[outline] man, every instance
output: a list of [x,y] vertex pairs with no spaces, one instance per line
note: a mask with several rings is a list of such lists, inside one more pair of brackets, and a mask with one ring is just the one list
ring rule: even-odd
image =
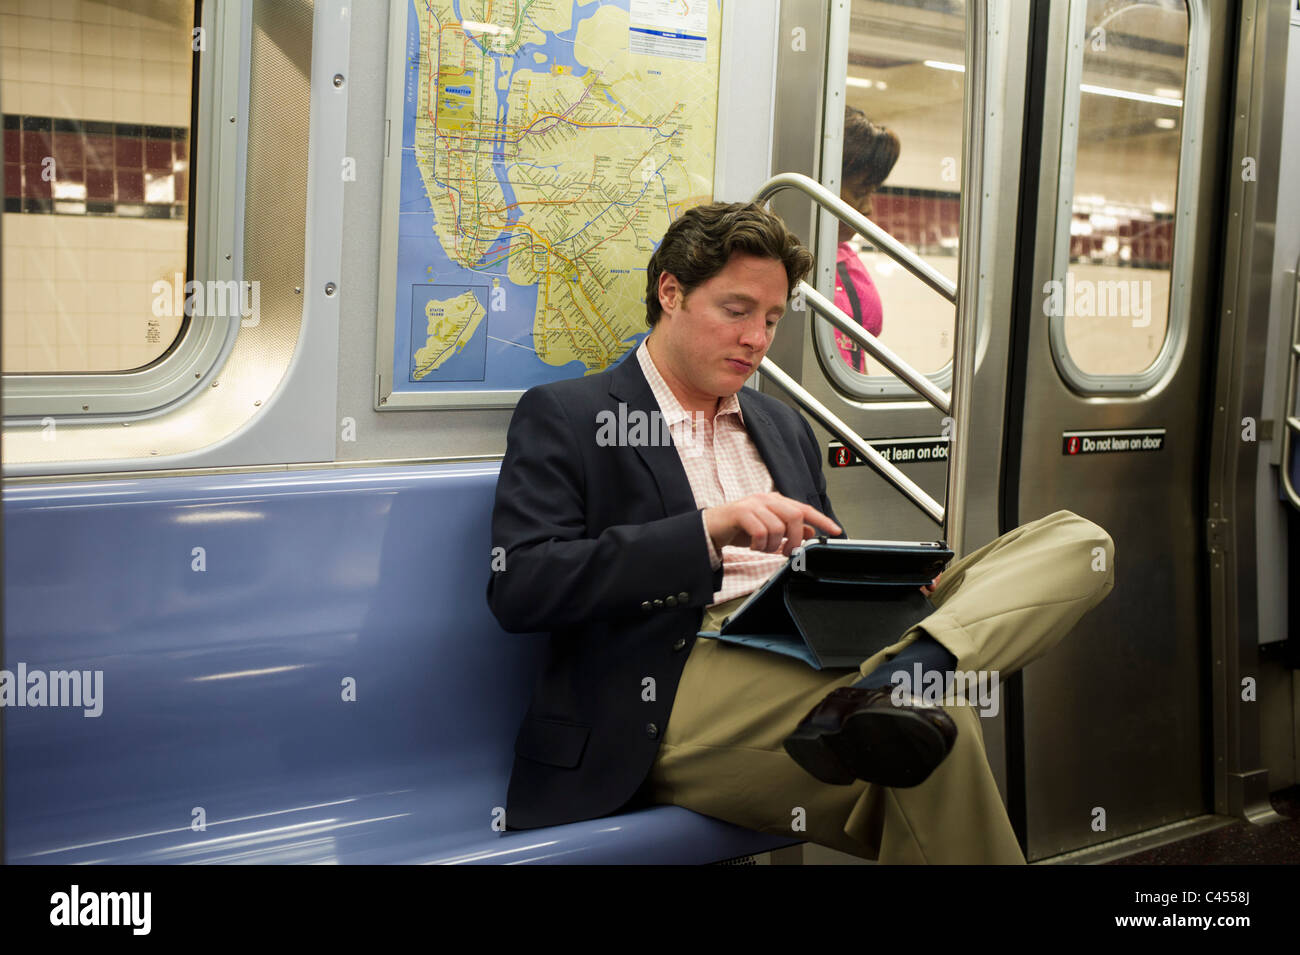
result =
[[988,668],[1007,674],[1051,647],[1112,587],[1112,543],[1103,530],[1064,511],[1019,528],[950,566],[932,597],[939,609],[855,671],[814,671],[798,660],[700,637],[781,565],[797,545],[814,534],[844,535],[828,500],[817,442],[809,425],[787,405],[743,386],[768,350],[790,295],[813,261],[779,219],[756,205],[716,204],[691,209],[672,225],[649,263],[646,302],[651,335],[610,372],[533,388],[521,398],[512,420],[493,513],[493,546],[505,547],[505,567],[488,583],[489,604],[505,630],[550,633],[550,653],[517,739],[507,805],[508,828],[529,829],[602,816],[645,802],[669,802],[761,831],[788,833],[884,862],[1023,861],[983,751],[977,715],[967,705],[930,706],[888,687],[892,672]]

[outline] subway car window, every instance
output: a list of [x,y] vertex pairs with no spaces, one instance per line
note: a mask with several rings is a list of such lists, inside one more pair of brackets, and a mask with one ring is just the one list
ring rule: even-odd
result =
[[[956,280],[958,264],[964,75],[964,3],[959,0],[853,0],[845,94],[846,105],[840,196],[948,277]],[[943,371],[951,361],[955,308],[863,238],[842,227],[837,238],[836,304],[920,372],[932,375]],[[818,335],[823,359],[837,383],[850,394],[868,398],[897,390],[897,379],[842,333],[828,330]]]
[[185,332],[188,233],[192,78],[196,44],[194,0],[154,0],[141,6],[85,0],[50,4],[47,0],[13,0],[3,12],[2,80],[4,171],[3,268],[3,370],[5,374],[115,373],[145,367],[168,352]]
[[[1082,50],[1081,67],[1066,102],[1077,102],[1077,147],[1072,157],[1063,152],[1062,165],[1073,170],[1073,186],[1069,208],[1067,264],[1045,293],[1045,310],[1054,317],[1054,350],[1068,355],[1063,372],[1114,378],[1137,375],[1153,367],[1169,332],[1177,191],[1184,126],[1184,99],[1190,16],[1184,0],[1144,0],[1117,5],[1109,0],[1088,0],[1082,29],[1076,24],[1073,38]],[[1061,244],[1067,243],[1065,223],[1057,222]]]

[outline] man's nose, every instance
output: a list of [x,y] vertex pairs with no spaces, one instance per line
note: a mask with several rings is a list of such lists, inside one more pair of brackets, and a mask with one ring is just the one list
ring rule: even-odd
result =
[[765,350],[768,345],[766,319],[761,316],[757,316],[745,324],[742,332],[741,343],[757,351]]

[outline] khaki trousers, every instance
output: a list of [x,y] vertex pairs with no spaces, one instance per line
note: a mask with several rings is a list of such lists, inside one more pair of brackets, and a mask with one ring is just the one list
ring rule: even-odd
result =
[[[782,748],[784,738],[830,690],[852,684],[913,642],[923,629],[957,657],[957,670],[995,672],[1001,681],[1052,648],[1113,587],[1113,541],[1101,527],[1063,510],[1017,528],[949,566],[931,599],[937,610],[856,670],[814,670],[795,658],[700,637],[691,650],[648,786],[652,801],[677,805],[758,831],[790,835],[884,863],[1025,863],[986,757],[976,702],[944,705],[959,730],[953,749],[925,782],[911,788],[889,788],[861,782],[846,786],[827,785],[805,772]],[[709,608],[702,629],[714,629],[737,601]]]

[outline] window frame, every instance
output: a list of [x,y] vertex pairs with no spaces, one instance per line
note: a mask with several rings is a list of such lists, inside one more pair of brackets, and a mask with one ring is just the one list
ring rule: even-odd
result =
[[[1198,210],[1195,205],[1196,187],[1200,177],[1200,155],[1205,116],[1209,16],[1203,0],[1183,0],[1189,13],[1180,145],[1169,278],[1169,302],[1164,340],[1150,366],[1138,373],[1107,375],[1084,372],[1071,357],[1065,337],[1065,314],[1049,315],[1049,347],[1060,378],[1072,389],[1080,394],[1141,395],[1153,389],[1174,370],[1186,346],[1190,313],[1189,285]],[[1078,125],[1082,95],[1083,54],[1086,37],[1087,0],[1070,0],[1069,21],[1057,185],[1057,208],[1050,279],[1064,288],[1069,267],[1070,227],[1073,214],[1074,180],[1078,151]]]
[[[246,4],[197,2],[199,23],[207,38],[206,49],[199,51],[190,136],[190,183],[187,251],[191,270],[186,280],[224,282],[241,279],[244,173],[247,133],[247,84],[240,81],[248,68],[251,11]],[[133,420],[156,415],[203,388],[229,355],[241,325],[227,317],[195,316],[183,321],[179,336],[159,359],[137,370],[69,373],[16,373],[3,375],[5,422],[57,417],[61,421],[101,422],[114,419]]]
[[[929,406],[912,387],[892,374],[865,375],[850,368],[842,361],[833,326],[813,314],[811,318],[813,352],[827,379],[844,399],[864,407],[883,408]],[[848,6],[841,15],[846,19],[841,30],[832,29],[825,84],[820,183],[839,194],[843,143],[844,109],[849,48]],[[838,220],[826,210],[817,208],[817,262],[815,287],[825,297],[834,302]],[[990,332],[987,312],[981,307],[977,322],[976,367],[982,362]],[[950,392],[953,379],[953,361],[951,356],[940,369],[923,374],[940,389]],[[1001,156],[990,155],[987,147],[984,156],[986,175],[996,175]],[[1006,53],[1002,46],[991,43],[986,55],[990,62],[1001,59]],[[956,155],[964,154],[966,132],[963,128]],[[986,299],[982,280],[979,301]],[[986,216],[981,230],[988,229],[989,221]],[[968,4],[982,0],[962,0]]]

